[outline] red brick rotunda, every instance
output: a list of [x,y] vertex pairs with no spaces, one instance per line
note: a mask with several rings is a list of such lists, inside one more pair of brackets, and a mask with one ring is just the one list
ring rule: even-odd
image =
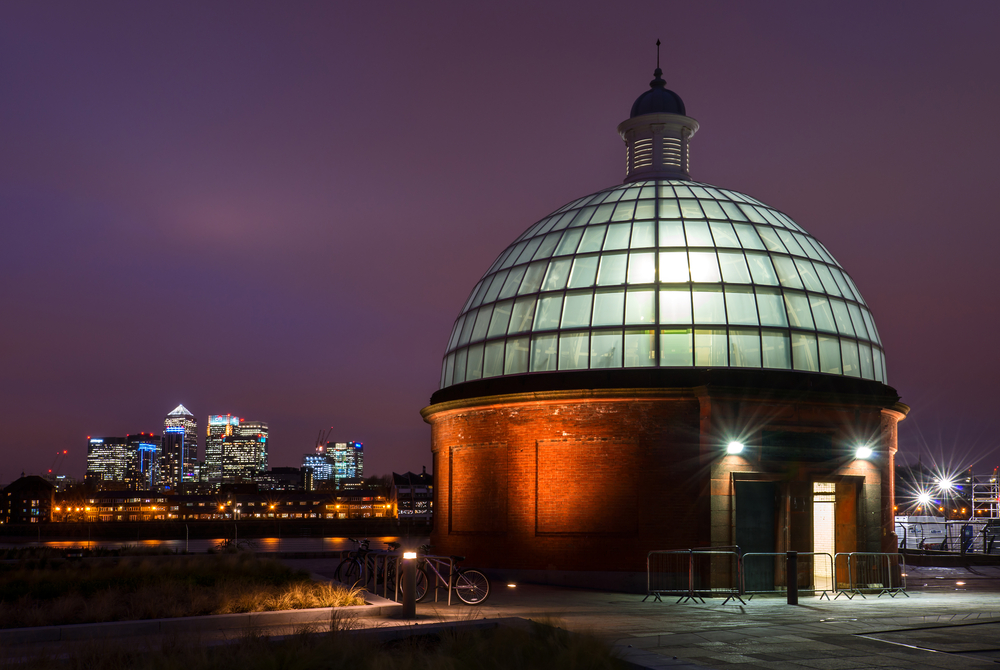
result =
[[471,292],[456,321],[443,362],[440,387],[421,414],[432,428],[435,497],[434,552],[467,555],[467,563],[515,579],[589,585],[596,576],[643,586],[648,550],[737,545],[745,552],[894,552],[892,475],[898,424],[909,410],[887,383],[885,357],[875,322],[858,288],[828,250],[787,215],[745,194],[690,180],[687,146],[699,126],[656,70],[654,79],[617,129],[627,148],[625,182],[570,202],[531,226],[499,255]]

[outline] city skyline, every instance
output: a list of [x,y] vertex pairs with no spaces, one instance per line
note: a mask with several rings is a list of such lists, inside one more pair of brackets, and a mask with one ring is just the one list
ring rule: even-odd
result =
[[899,8],[858,3],[823,7],[777,2],[766,5],[634,3],[627,11],[581,2],[570,15],[556,5],[393,7],[392,11],[353,7],[176,3],[169,7],[25,5],[0,8],[0,83],[8,103],[0,113],[5,155],[0,162],[0,285],[1,331],[0,398],[11,417],[0,441],[0,480],[46,471],[54,450],[70,449],[63,470],[84,471],[86,436],[159,431],[170,407],[220,408],[269,421],[272,464],[296,465],[324,426],[367,443],[366,472],[415,471],[430,463],[430,430],[418,414],[438,387],[450,330],[472,287],[511,240],[567,201],[621,181],[621,141],[612,130],[653,74],[656,38],[661,38],[664,78],[702,126],[692,144],[692,178],[754,195],[798,221],[827,247],[861,287],[885,346],[888,381],[914,410],[900,426],[900,461],[937,456],[984,471],[1000,464],[990,424],[978,407],[998,399],[991,381],[1000,366],[986,341],[1000,316],[989,309],[997,232],[990,182],[1000,134],[993,121],[1000,50],[989,32],[1000,17],[1000,7],[973,3],[949,13],[926,1]]

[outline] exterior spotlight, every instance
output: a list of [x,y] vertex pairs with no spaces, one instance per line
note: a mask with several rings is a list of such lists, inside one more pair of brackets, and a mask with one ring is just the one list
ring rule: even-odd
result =
[[917,502],[922,506],[930,504],[931,500],[930,494],[926,492],[920,492],[917,496]]
[[744,448],[743,444],[737,441],[730,441],[727,446],[727,454],[738,454],[742,452]]
[[873,453],[873,451],[870,447],[866,446],[859,446],[856,451],[856,458],[861,459],[867,459],[871,457]]
[[945,478],[941,478],[937,480],[938,488],[943,491],[951,491],[955,487],[955,483],[950,479]]

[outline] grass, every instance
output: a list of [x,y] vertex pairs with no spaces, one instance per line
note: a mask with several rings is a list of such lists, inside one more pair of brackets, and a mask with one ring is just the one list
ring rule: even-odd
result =
[[357,590],[311,581],[307,573],[293,570],[273,559],[257,558],[249,554],[206,556],[126,557],[77,561],[56,560],[44,558],[0,566],[0,628],[53,625],[321,607],[337,607],[364,603]]
[[0,668],[14,667],[24,670],[112,670],[138,669],[163,670],[211,670],[234,667],[243,670],[322,670],[340,668],[355,670],[446,670],[515,668],[529,670],[559,670],[566,668],[585,670],[617,670],[629,667],[617,658],[611,648],[593,636],[574,634],[550,626],[534,624],[527,630],[504,627],[486,630],[456,630],[437,635],[417,635],[383,644],[357,639],[342,632],[327,634],[300,634],[277,642],[251,634],[222,646],[202,646],[176,643],[157,645],[95,643],[61,656],[18,657],[15,664],[6,665],[0,660]]

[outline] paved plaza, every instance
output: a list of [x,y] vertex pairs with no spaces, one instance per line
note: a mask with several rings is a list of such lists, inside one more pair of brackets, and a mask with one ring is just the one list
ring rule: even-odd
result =
[[[554,624],[569,630],[591,632],[621,648],[626,658],[639,666],[673,668],[707,667],[716,669],[771,668],[778,670],[874,668],[926,669],[995,667],[1000,661],[1000,567],[948,568],[908,568],[909,596],[825,599],[803,596],[797,606],[789,606],[782,597],[756,597],[744,604],[708,598],[704,603],[676,603],[676,597],[656,603],[639,595],[521,584],[513,588],[497,583],[486,603],[476,606],[418,603],[416,621],[368,620],[356,624],[382,627],[489,618],[516,617]],[[287,562],[323,575],[331,569],[322,561],[292,561]]]

